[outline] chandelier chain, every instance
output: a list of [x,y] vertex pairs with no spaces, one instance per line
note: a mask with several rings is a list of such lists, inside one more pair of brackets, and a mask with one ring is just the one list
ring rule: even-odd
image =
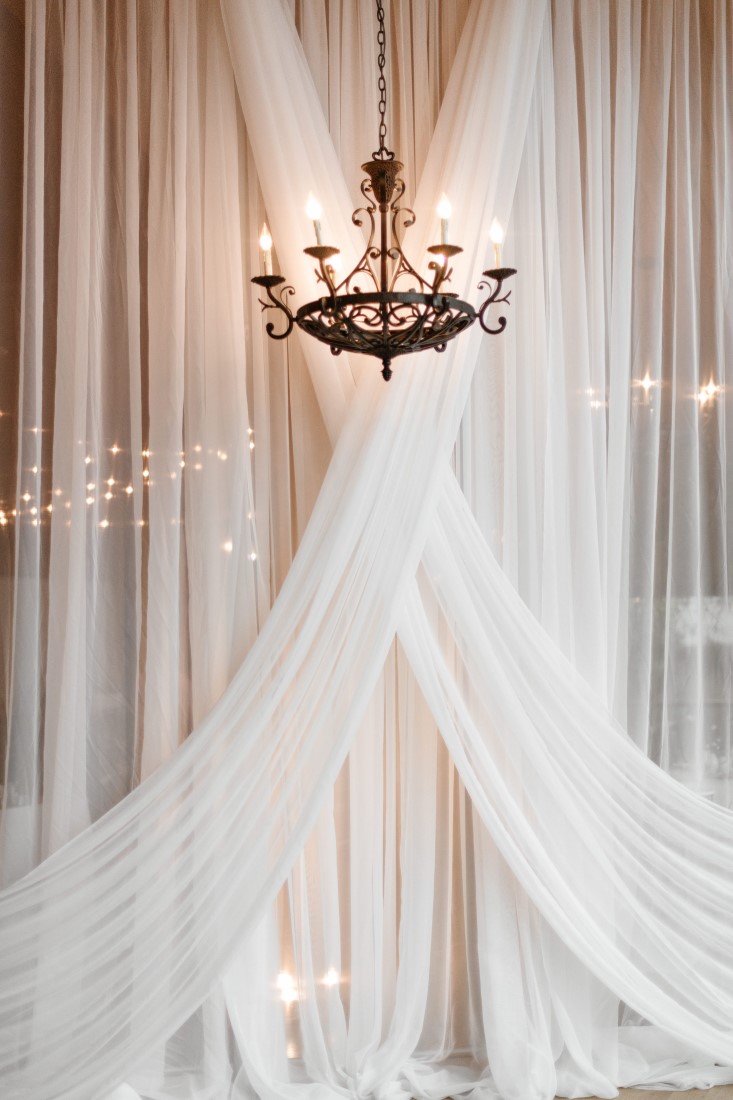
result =
[[387,131],[385,118],[387,103],[387,90],[385,74],[386,59],[385,54],[386,39],[385,24],[385,15],[382,0],[376,0],[378,25],[377,42],[379,47],[378,62],[379,74],[378,83],[379,97],[378,108],[380,117],[379,128],[379,148],[373,155],[375,159],[392,159],[395,155],[386,148],[386,135]]

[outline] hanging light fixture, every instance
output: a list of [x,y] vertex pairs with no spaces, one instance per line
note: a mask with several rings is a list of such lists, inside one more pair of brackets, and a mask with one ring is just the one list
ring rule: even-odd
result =
[[442,195],[437,211],[441,224],[440,243],[430,246],[432,279],[423,278],[403,254],[402,233],[416,221],[414,211],[399,205],[406,186],[399,176],[403,166],[386,147],[386,102],[384,9],[381,0],[376,0],[378,26],[379,148],[362,167],[367,176],[360,187],[367,204],[355,210],[351,219],[358,226],[368,225],[368,243],[355,268],[344,278],[338,281],[339,249],[322,243],[321,208],[312,194],[305,209],[315,228],[316,244],[303,250],[317,262],[316,279],[325,286],[327,294],[300,307],[294,315],[286,300],[296,292],[281,275],[272,273],[272,239],[266,224],[260,238],[264,272],[251,281],[266,290],[268,301],[260,301],[263,311],[275,308],[285,316],[285,328],[277,333],[271,320],[265,326],[271,339],[287,339],[296,323],[304,332],[329,345],[334,356],[346,350],[380,358],[385,381],[392,376],[391,362],[398,356],[429,349],[444,351],[448,342],[478,320],[484,332],[498,335],[506,326],[506,317],[498,317],[494,328],[487,323],[489,306],[509,302],[510,290],[503,292],[504,282],[517,271],[500,265],[503,231],[495,219],[491,229],[495,266],[484,272],[478,287],[490,292],[478,309],[444,288],[451,278],[451,260],[464,250],[448,241],[451,209],[447,196]]

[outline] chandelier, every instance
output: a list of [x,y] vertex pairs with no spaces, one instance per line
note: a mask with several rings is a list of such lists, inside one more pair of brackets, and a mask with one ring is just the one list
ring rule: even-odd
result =
[[273,321],[266,322],[267,335],[278,341],[287,338],[295,326],[329,346],[333,355],[346,351],[375,356],[382,361],[382,377],[389,381],[392,361],[398,356],[430,349],[443,352],[449,341],[478,321],[484,332],[494,335],[504,331],[507,319],[500,315],[492,328],[487,313],[492,304],[509,302],[510,290],[504,291],[504,284],[517,270],[501,266],[502,229],[495,220],[491,228],[495,267],[483,272],[478,288],[489,292],[478,309],[445,288],[452,275],[451,260],[464,250],[448,241],[451,207],[444,195],[437,209],[441,224],[440,243],[427,248],[432,257],[427,266],[432,276],[425,279],[408,260],[402,248],[402,233],[416,221],[414,211],[399,204],[406,187],[399,174],[404,166],[386,146],[385,15],[381,0],[376,0],[378,27],[379,148],[361,168],[367,175],[360,186],[367,205],[356,208],[351,219],[356,226],[368,228],[368,243],[354,269],[337,283],[338,248],[323,244],[320,206],[311,194],[305,211],[314,223],[316,245],[303,250],[318,263],[314,274],[327,293],[292,312],[286,300],[296,292],[281,275],[272,273],[272,239],[265,223],[259,242],[262,250],[264,272],[251,280],[266,291],[268,301],[259,300],[263,310],[276,309],[284,315],[285,327],[277,333]]

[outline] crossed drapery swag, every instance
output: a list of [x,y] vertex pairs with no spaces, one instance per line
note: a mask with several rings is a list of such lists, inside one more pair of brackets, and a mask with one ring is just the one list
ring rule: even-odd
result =
[[[387,387],[372,366],[302,344],[311,384],[292,375],[287,418],[315,395],[334,453],[273,606],[258,565],[259,500],[284,471],[251,462],[267,431],[263,418],[247,436],[248,405],[285,399],[268,375],[256,303],[244,327],[248,250],[232,227],[257,222],[263,193],[280,260],[297,287],[309,286],[300,192],[319,194],[333,239],[356,259],[360,238],[351,221],[351,142],[346,99],[327,116],[303,48],[333,50],[300,33],[286,0],[171,5],[67,3],[54,12],[30,0],[25,9],[24,222],[20,339],[22,424],[44,419],[44,231],[59,218],[52,473],[70,503],[53,507],[47,596],[39,583],[16,590],[10,717],[43,740],[9,734],[8,778],[42,792],[26,861],[47,857],[0,894],[0,1077],[5,1098],[85,1100],[94,1097],[381,1097],[613,1095],[618,1084],[733,1081],[733,823],[729,811],[689,790],[650,760],[612,715],[625,705],[631,518],[649,504],[632,464],[630,393],[640,328],[632,272],[654,241],[674,252],[675,304],[697,309],[697,229],[675,222],[667,177],[638,178],[674,108],[674,204],[699,195],[699,142],[677,80],[701,77],[701,40],[724,78],[709,107],[714,133],[730,127],[731,11],[722,0],[701,16],[695,5],[495,3],[394,5],[393,26],[424,31],[435,63],[436,11],[456,38],[432,138],[415,123],[402,159],[420,174],[414,205],[420,216],[442,191],[457,197],[455,285],[468,298],[487,255],[491,219],[507,222],[520,278],[513,329],[491,350],[471,330],[444,352],[401,365]],[[119,731],[89,704],[88,675],[115,680],[129,652],[141,741],[133,766],[140,783],[124,797],[112,781],[90,795],[91,732],[113,762]],[[717,356],[731,351],[731,151],[708,163],[715,244],[708,304]],[[130,522],[117,534],[88,519],[111,426],[148,465],[130,470]],[[300,976],[298,1050],[273,989],[279,958],[268,913],[289,875],[293,957]],[[370,60],[371,5],[321,6],[331,40],[342,32],[343,86]],[[485,523],[475,472],[496,448],[499,404],[527,463],[506,469],[501,506]],[[669,338],[650,324],[643,355],[701,380],[711,357],[693,332]],[[334,788],[348,754],[351,852],[345,887]],[[15,550],[27,578],[42,575],[38,526],[18,524]],[[44,121],[45,96],[54,93],[51,38],[62,55],[61,135]],[[544,498],[533,521],[511,514],[511,478]],[[44,161],[58,147],[60,202],[54,215],[45,202]],[[669,289],[654,268],[636,299],[663,311]],[[641,92],[651,57],[663,104],[648,115]],[[657,187],[668,202],[667,223],[639,226],[637,207],[657,208]],[[126,635],[121,647],[94,651],[100,621]],[[318,975],[343,966],[350,948],[350,996]],[[19,431],[19,489],[38,439]],[[459,938],[469,962],[460,992],[449,975]],[[446,898],[460,873],[466,910],[458,919]],[[416,256],[429,244],[429,214],[414,227]],[[7,792],[4,849],[19,841]],[[45,656],[33,627],[48,599]],[[608,390],[601,434],[590,395]],[[545,549],[539,570],[526,544],[533,532]],[[676,430],[702,413],[690,398]],[[345,113],[337,155],[333,114]],[[338,912],[341,889],[351,891],[347,917]]]

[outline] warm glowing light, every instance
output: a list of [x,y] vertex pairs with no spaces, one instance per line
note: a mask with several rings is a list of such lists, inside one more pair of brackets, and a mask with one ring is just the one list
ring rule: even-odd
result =
[[502,244],[504,240],[504,231],[502,226],[498,219],[494,218],[491,224],[489,235],[494,247],[494,264],[497,269],[501,267],[501,254]]
[[38,472],[38,467],[39,466],[35,465],[31,468],[31,472],[34,474],[37,474]]
[[133,486],[128,484],[125,488],[125,493],[130,496],[133,492]]
[[281,998],[284,1003],[288,1005],[298,1000],[298,994],[293,977],[286,972],[281,972],[278,976],[276,985],[280,991]]
[[150,472],[147,468],[143,468],[143,478],[147,480],[150,476]]
[[202,449],[202,445],[198,444],[194,446],[194,451],[197,453],[201,453]]
[[0,514],[0,526],[5,526],[8,524],[8,520],[3,513],[1,516]]
[[30,501],[31,497],[29,493],[27,492],[22,495],[22,499],[26,502]]
[[182,459],[179,464],[181,469],[185,468],[185,464],[186,466],[185,460]]
[[233,544],[232,540],[228,540],[223,544],[222,548],[225,552],[230,553],[233,551]]
[[644,390],[647,395],[654,384],[649,375],[648,370],[644,377],[640,382],[640,385]]
[[250,519],[254,518],[253,517],[253,512],[251,511],[250,510],[247,514],[247,518]]
[[93,482],[88,482],[86,485],[87,490],[90,491],[94,489],[95,487],[95,483]]
[[107,479],[107,485],[111,487],[115,484],[115,478],[111,477]]
[[106,518],[99,523],[100,528],[106,528],[109,526],[109,522]]
[[708,401],[712,401],[720,391],[721,387],[714,382],[712,377],[706,386],[701,386],[697,398],[701,406],[705,405]]
[[119,446],[115,443],[111,448],[111,452],[114,456],[118,454],[120,450]]
[[106,500],[111,500],[113,496],[112,492],[111,491],[107,491],[104,495]]
[[323,980],[323,984],[330,987],[337,985],[340,980],[340,974],[331,966],[324,976]]
[[36,515],[38,510],[35,506],[30,509],[30,514],[35,516]]
[[249,446],[249,448],[251,451],[255,449],[255,445],[254,441],[250,441]]
[[251,436],[252,435],[254,434],[254,429],[250,427],[248,427],[247,432],[247,434]]
[[88,455],[85,458],[85,464],[89,465],[92,461],[92,457]]
[[494,245],[501,245],[504,240],[505,234],[502,226],[498,219],[494,218],[491,224],[489,235],[491,240]]
[[321,211],[321,205],[312,193],[309,194],[305,209],[308,216],[313,222],[317,245],[322,246],[323,244],[321,222],[320,223]]
[[39,524],[39,520],[36,518],[35,517],[32,521],[32,525],[36,528]]
[[217,455],[221,461],[226,461],[228,457],[227,453],[223,451],[217,451]]
[[312,192],[310,192],[306,204],[305,211],[310,220],[314,221],[319,219],[322,213],[322,209],[320,204]]
[[450,202],[445,193],[443,193],[437,207],[438,216],[442,219],[449,219],[452,215],[452,207]]
[[252,551],[249,556],[250,560],[254,562],[255,561],[257,560],[257,556],[256,552]]
[[197,471],[202,469],[202,465],[201,463],[197,463],[194,465],[194,469],[197,470]]
[[56,488],[54,491],[54,495],[59,496],[63,495],[63,490],[60,488]]
[[90,495],[86,499],[86,505],[90,505],[94,503],[94,497]]
[[50,502],[46,507],[46,511],[50,513],[53,511],[53,506]]
[[144,449],[142,452],[142,456],[147,458],[148,457],[149,457],[151,453],[149,449]]
[[170,479],[172,480],[176,480],[177,476],[176,472],[174,471],[170,473]]
[[259,241],[260,247],[263,255],[264,275],[272,275],[272,239],[266,223],[264,223]]
[[[271,250],[273,242],[268,228],[267,223],[263,223],[262,231],[259,240],[259,244],[261,249],[266,252]],[[320,215],[314,215],[315,217]]]

